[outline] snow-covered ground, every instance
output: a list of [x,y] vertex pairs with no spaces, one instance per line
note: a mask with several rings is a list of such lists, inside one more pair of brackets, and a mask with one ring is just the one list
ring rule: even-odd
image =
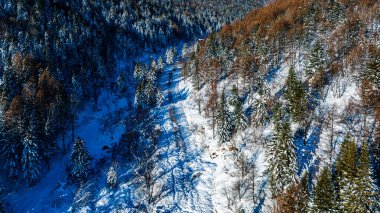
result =
[[[109,156],[106,149],[104,149],[105,145],[109,147],[114,143],[118,142],[124,129],[121,118],[125,115],[127,104],[126,98],[121,98],[115,95],[109,94],[109,92],[104,90],[99,98],[99,104],[96,109],[89,105],[78,115],[78,119],[75,124],[74,138],[81,137],[86,143],[86,147],[93,158],[95,162],[100,159]],[[52,161],[50,169],[41,179],[37,185],[23,189],[10,195],[10,199],[12,208],[15,212],[60,212],[65,209],[56,208],[56,196],[59,196],[62,201],[71,202],[71,198],[75,187],[66,184],[66,167],[69,161],[70,152],[66,152],[66,154],[58,153]],[[71,132],[67,132],[65,138],[65,145],[71,145]],[[61,136],[57,139],[59,142],[62,140]]]
[[[272,206],[266,171],[267,166],[264,141],[253,141],[258,137],[267,140],[271,135],[272,125],[270,124],[260,130],[251,128],[239,133],[228,143],[220,144],[217,137],[213,137],[211,119],[199,114],[190,79],[184,79],[181,75],[182,63],[178,58],[174,65],[166,66],[163,73],[159,75],[159,82],[165,96],[165,102],[151,111],[154,125],[162,130],[154,156],[156,168],[155,173],[156,187],[166,188],[164,192],[156,202],[146,209],[156,212],[233,212],[243,209],[247,212],[268,212]],[[94,158],[96,176],[86,185],[91,188],[92,193],[89,204],[81,210],[87,212],[137,212],[141,204],[142,190],[141,181],[136,178],[134,162],[118,162],[119,183],[117,189],[109,189],[105,183],[106,171],[112,163],[108,148],[119,141],[125,130],[125,119],[128,115],[128,107],[132,100],[103,89],[96,108],[90,104],[78,115],[74,136],[83,138],[90,153]],[[51,170],[46,173],[36,186],[24,188],[10,195],[12,209],[16,212],[62,212],[71,211],[77,187],[67,182],[66,167],[69,161],[70,151],[65,154],[57,154],[51,165]],[[303,171],[317,169],[320,160],[326,157],[326,144],[329,139],[324,122],[315,119],[310,128],[305,144],[301,138],[296,138],[297,158],[300,164],[299,176]],[[359,98],[357,85],[353,79],[343,77],[344,82],[338,82],[326,88],[320,104],[315,111],[313,116],[323,118],[329,109],[334,109],[337,115],[342,115],[350,102],[358,102]],[[237,158],[243,154],[256,167],[255,196],[253,200],[246,196],[231,198],[232,191],[238,181],[239,171],[236,164]],[[273,97],[283,89],[290,65],[283,62],[279,69],[272,71],[267,80]],[[342,125],[336,121],[335,132],[344,131]],[[71,132],[67,132],[65,138],[67,144],[71,144]],[[338,145],[344,136],[337,134],[335,140]],[[226,79],[219,84],[230,88]],[[300,72],[302,64],[296,64],[296,71]],[[199,93],[205,96],[206,87]],[[143,60],[148,61],[150,57],[146,56]],[[297,129],[293,124],[292,131]],[[343,89],[342,85],[350,85]],[[339,147],[335,146],[337,153]]]

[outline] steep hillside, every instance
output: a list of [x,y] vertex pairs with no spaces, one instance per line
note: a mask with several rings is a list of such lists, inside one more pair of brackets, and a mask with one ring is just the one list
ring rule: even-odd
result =
[[[0,3],[0,62],[1,122],[0,126],[1,142],[1,155],[4,160],[3,166],[11,179],[20,179],[23,166],[22,158],[25,147],[24,140],[34,144],[32,150],[38,150],[37,164],[49,165],[49,161],[58,146],[56,139],[57,134],[73,129],[77,114],[88,100],[94,100],[96,106],[102,87],[115,88],[115,82],[121,69],[116,62],[123,61],[126,76],[133,72],[133,64],[137,57],[148,56],[163,47],[175,44],[182,40],[191,41],[219,29],[224,24],[240,18],[252,8],[261,3],[254,1],[238,1],[231,3],[225,1],[214,4],[201,1],[160,1],[152,0],[130,1],[57,1],[42,0],[36,1],[18,1],[6,0]],[[40,171],[32,171],[30,177],[28,181],[32,184],[37,181]],[[133,85],[133,81],[127,83]]]
[[[240,170],[240,174],[232,173],[230,168],[224,170],[223,174],[229,174],[229,178],[223,178],[223,185],[216,189],[221,202],[218,207],[222,212],[242,209],[269,212],[304,212],[308,209],[331,212],[338,209],[347,211],[374,212],[377,207],[380,167],[379,154],[380,125],[379,38],[380,26],[379,1],[320,1],[287,0],[273,2],[248,14],[244,19],[223,27],[219,33],[212,34],[200,42],[195,51],[189,55],[189,59],[182,73],[193,88],[191,96],[200,114],[209,119],[215,137],[224,151],[224,158],[228,158],[236,164],[235,169]],[[265,150],[266,173],[258,177],[259,185],[255,184],[251,173],[257,174],[255,168],[264,166],[254,163],[256,149]],[[358,184],[357,180],[366,186]]]
[[380,13],[380,3],[376,0],[279,0],[274,1],[220,0],[158,0],[74,1],[48,0],[28,1],[0,0],[0,88],[0,158],[0,212],[256,212],[379,212],[380,160]]
[[[263,1],[197,1],[158,0],[78,1],[42,0],[34,1],[24,0],[20,1],[2,0],[0,5],[0,155],[2,162],[0,169],[0,204],[6,203],[18,206],[15,211],[21,211],[25,208],[34,208],[46,203],[51,189],[58,182],[72,181],[76,176],[68,172],[73,166],[70,157],[77,136],[83,137],[90,141],[89,147],[94,161],[104,157],[112,146],[118,143],[125,126],[123,122],[117,123],[117,132],[109,130],[119,118],[113,114],[109,120],[103,117],[116,110],[124,121],[135,115],[134,96],[137,80],[133,76],[134,66],[137,62],[146,63],[167,48],[183,42],[190,42],[218,30],[225,24],[242,17],[253,8],[261,5]],[[6,195],[16,192],[21,197],[8,202]],[[42,201],[33,200],[40,192]],[[105,103],[109,97],[115,103]],[[93,174],[97,172],[89,168],[85,169]],[[92,110],[96,112],[90,116],[86,113]],[[70,187],[82,181],[75,180]],[[104,131],[106,136],[98,138]],[[94,164],[84,164],[90,168]],[[24,205],[18,204],[25,200]],[[151,109],[143,109],[147,112]]]

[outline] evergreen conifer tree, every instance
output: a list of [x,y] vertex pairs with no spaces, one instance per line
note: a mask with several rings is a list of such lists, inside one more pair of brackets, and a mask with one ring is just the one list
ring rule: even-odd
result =
[[328,18],[331,22],[335,23],[339,22],[342,18],[343,13],[344,9],[342,5],[339,0],[331,0],[329,1],[328,14]]
[[269,118],[267,107],[267,103],[269,99],[270,92],[269,91],[268,85],[265,83],[264,83],[259,87],[258,94],[258,98],[257,96],[254,100],[253,107],[254,105],[254,111],[252,115],[252,124],[256,126],[262,126],[266,124]]
[[233,126],[237,131],[242,130],[244,130],[247,126],[247,120],[243,110],[243,106],[241,102],[240,101],[234,106],[233,117]]
[[162,72],[164,68],[165,65],[163,60],[162,56],[160,56],[157,63],[157,68],[159,72]]
[[158,70],[156,61],[153,59],[152,60],[150,68],[150,72],[153,72],[155,75],[157,70]]
[[357,160],[357,147],[355,142],[348,135],[343,142],[341,146],[341,151],[338,159],[336,165],[337,175],[338,179],[339,197],[340,204],[339,205],[339,209],[343,211],[355,212],[357,205],[359,205],[357,200],[356,195],[355,189],[357,188],[357,164],[356,166]]
[[161,106],[163,104],[164,100],[164,98],[165,98],[162,90],[161,87],[158,87],[157,90],[156,98],[157,98],[156,102],[158,106]]
[[183,45],[182,52],[182,57],[186,57],[186,56],[188,53],[188,47],[186,43]]
[[107,183],[108,185],[111,189],[116,187],[117,183],[117,174],[115,168],[112,166],[111,166],[107,174]]
[[374,184],[374,180],[372,178],[372,174],[370,166],[370,162],[368,146],[366,142],[364,142],[361,149],[361,154],[360,154],[358,170],[357,175],[358,173],[358,178],[356,179],[357,183],[354,185],[356,186],[355,193],[357,200],[356,212],[375,212],[376,204],[379,202],[376,199],[377,191]]
[[268,146],[269,175],[272,192],[275,197],[279,195],[285,191],[288,187],[293,185],[296,181],[297,162],[296,159],[295,146],[293,142],[292,134],[289,121],[287,119],[283,114],[280,104],[278,103],[276,107],[274,118],[274,134],[271,141]]
[[166,51],[166,55],[165,53],[166,59],[166,64],[171,65],[174,63],[174,54],[172,48],[168,48]]
[[309,174],[307,170],[302,177],[299,186],[300,184],[300,191],[299,196],[300,196],[299,200],[301,212],[308,212],[309,210],[310,193],[309,186]]
[[240,98],[238,93],[238,89],[235,84],[231,90],[231,96],[229,98],[229,103],[231,106],[235,106],[240,102]]
[[200,75],[199,68],[199,64],[198,59],[195,59],[194,63],[194,67],[193,71],[194,70],[191,77],[192,77],[192,84],[195,90],[198,91],[201,89],[202,81]]
[[146,73],[146,66],[144,64],[138,63],[135,65],[134,72],[134,78],[139,80],[143,78],[144,78],[144,77]]
[[362,79],[367,80],[373,84],[373,89],[378,90],[376,91],[380,92],[380,48],[375,48],[375,49],[371,51],[370,57],[368,63],[364,72],[362,72]]
[[308,104],[305,91],[302,84],[297,78],[295,71],[293,67],[291,67],[287,78],[286,83],[285,97],[287,101],[288,101],[290,114],[291,114],[293,119],[298,122],[302,120],[305,115],[306,111],[308,107]]
[[141,81],[137,83],[135,91],[135,100],[134,102],[136,106],[143,106],[145,103],[145,98],[144,87],[144,83]]
[[333,179],[332,181],[331,171],[328,167],[324,167],[320,173],[318,177],[318,179],[317,183],[315,187],[314,204],[314,212],[332,212],[336,211],[336,201],[335,203],[336,197],[334,192]]
[[71,156],[71,169],[70,174],[71,176],[75,181],[82,182],[86,181],[89,176],[89,172],[91,165],[92,158],[86,149],[84,140],[78,137],[75,142],[73,146],[73,150]]
[[312,78],[315,74],[325,70],[326,65],[325,58],[325,52],[321,43],[322,42],[317,41],[313,48],[306,67],[306,73],[309,78]]
[[230,103],[230,104],[233,108],[233,115],[232,120],[233,124],[233,128],[238,131],[240,130],[244,130],[247,126],[247,121],[243,110],[243,106],[242,101],[238,94],[238,90],[236,86],[234,86],[231,92]]
[[33,184],[37,179],[39,176],[40,172],[40,168],[41,158],[38,152],[38,147],[36,139],[32,134],[28,133],[27,134],[23,140],[23,147],[24,145],[21,162],[22,164],[23,178],[29,182],[29,184]]
[[217,128],[217,134],[221,143],[224,143],[230,140],[231,136],[231,132],[232,128],[231,121],[226,100],[225,93],[223,92],[220,98],[219,105],[218,103],[217,110],[216,118]]
[[149,79],[147,79],[146,83],[145,81],[145,86],[143,92],[144,92],[144,96],[146,99],[146,101],[149,106],[153,106],[156,102],[156,89],[155,82],[153,80]]

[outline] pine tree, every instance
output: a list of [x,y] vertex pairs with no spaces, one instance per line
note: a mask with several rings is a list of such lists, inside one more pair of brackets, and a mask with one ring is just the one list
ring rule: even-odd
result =
[[236,86],[234,86],[231,92],[230,105],[232,105],[233,109],[234,109],[233,114],[232,120],[233,128],[238,131],[240,130],[244,130],[247,126],[247,121],[245,115],[243,111],[243,106],[242,101],[238,94],[238,90]]
[[293,67],[291,67],[289,71],[289,73],[286,82],[285,99],[288,101],[290,114],[291,114],[293,119],[298,122],[302,120],[304,117],[306,113],[308,108],[308,104],[306,96],[306,92],[305,92],[302,84],[297,78],[295,71]]
[[370,60],[367,67],[367,73],[366,77],[377,86],[377,87],[380,91],[380,48],[375,49],[371,55]]
[[192,84],[195,90],[198,91],[201,89],[202,81],[200,74],[199,66],[199,62],[198,59],[195,59],[194,62],[194,67],[192,75],[191,74],[192,80]]
[[92,158],[86,149],[84,140],[78,137],[75,142],[73,148],[73,150],[71,156],[71,169],[70,174],[71,176],[75,181],[82,182],[86,181],[89,176],[89,172],[91,165]]
[[117,183],[117,174],[115,168],[112,166],[111,166],[107,174],[107,183],[108,185],[111,189],[116,187]]
[[301,211],[302,212],[308,212],[310,206],[309,205],[310,198],[309,179],[309,174],[307,170],[302,177],[300,182],[299,185],[299,196],[298,200],[299,200],[298,204]]
[[218,34],[217,33],[213,33],[209,35],[206,41],[206,47],[207,52],[206,53],[208,57],[212,58],[216,58],[220,56],[221,51],[220,38]]
[[159,72],[162,72],[165,66],[162,56],[160,56],[157,63],[157,68]]
[[0,156],[3,163],[3,166],[8,169],[8,178],[13,179],[14,179],[18,178],[19,174],[19,170],[21,161],[22,153],[24,147],[22,142],[21,135],[18,130],[18,128],[13,128],[13,124],[9,129],[9,127],[5,125],[1,125],[5,121],[1,121],[0,128]]
[[231,90],[231,96],[229,98],[229,103],[231,106],[235,106],[241,102],[240,99],[238,92],[238,89],[236,85],[235,84]]
[[154,77],[156,74],[157,70],[158,70],[156,61],[153,59],[152,60],[150,68],[151,71],[149,72],[153,72],[155,74]]
[[269,118],[267,107],[267,103],[269,99],[270,92],[269,91],[268,85],[264,82],[259,88],[258,92],[258,96],[254,99],[253,107],[254,105],[254,111],[252,115],[252,124],[256,126],[262,126],[266,124]]
[[306,73],[309,78],[313,78],[316,73],[323,72],[326,67],[326,63],[325,58],[326,58],[325,54],[325,50],[323,48],[322,44],[318,41],[317,41],[313,48],[313,49],[310,56],[309,57],[308,62],[306,68]]
[[154,60],[153,59],[151,67],[148,73],[147,74],[147,78],[146,78],[147,80],[152,82],[155,83],[157,79],[157,67]]
[[278,103],[276,106],[276,110],[274,118],[274,134],[270,143],[268,146],[268,155],[269,167],[268,169],[270,178],[270,182],[272,193],[275,197],[287,190],[287,188],[296,182],[297,161],[296,160],[295,146],[293,142],[292,134],[289,122],[286,117],[282,120],[283,114],[280,104]]
[[157,98],[156,102],[158,106],[161,106],[163,103],[165,98],[162,90],[161,87],[158,87],[157,90],[156,98]]
[[186,43],[183,45],[182,52],[182,56],[183,58],[187,56],[186,55],[188,54],[188,47]]
[[147,72],[146,70],[147,70],[145,65],[140,63],[138,63],[135,65],[134,72],[134,78],[139,80],[144,78]]
[[38,147],[37,142],[35,137],[29,133],[27,133],[27,134],[24,138],[23,143],[24,149],[23,147],[23,152],[21,161],[22,165],[23,177],[25,179],[30,183],[28,184],[33,184],[38,178],[40,174],[40,168],[41,158],[38,152]]
[[358,204],[355,209],[356,212],[375,212],[376,204],[377,204],[376,195],[377,191],[374,184],[374,180],[372,178],[372,174],[370,166],[370,162],[368,146],[365,141],[362,146],[359,162],[358,171],[357,173],[358,175],[355,186],[357,186],[355,193],[357,201],[356,203]]
[[373,85],[373,89],[378,91],[379,93],[380,91],[380,48],[375,48],[371,50],[371,52],[370,57],[368,63],[364,72],[362,72],[362,79],[371,82]]
[[337,174],[338,178],[339,196],[340,205],[338,209],[351,212],[355,212],[356,206],[358,205],[356,197],[355,188],[357,188],[357,168],[356,164],[357,158],[357,147],[355,142],[348,135],[341,145],[341,151],[338,159],[336,165]]
[[147,79],[146,83],[145,81],[145,86],[143,92],[144,92],[144,96],[146,99],[147,103],[149,106],[153,106],[156,102],[156,86],[155,82],[151,79]]
[[306,44],[310,44],[312,40],[316,37],[318,28],[316,27],[318,26],[317,21],[320,11],[321,10],[320,3],[316,1],[314,1],[308,6],[308,10],[307,13],[304,17],[304,26],[303,26],[305,34],[304,36],[304,40]]
[[235,129],[239,131],[240,130],[244,130],[247,126],[247,120],[245,115],[243,111],[243,106],[241,102],[239,102],[235,105],[233,113],[233,125]]
[[165,53],[166,59],[166,64],[171,65],[174,63],[174,54],[172,48],[168,48],[166,51],[166,55]]
[[135,100],[134,102],[136,106],[144,106],[146,97],[145,98],[144,87],[144,83],[141,81],[137,83],[135,91]]
[[328,14],[328,19],[333,23],[338,23],[342,18],[344,9],[342,5],[339,0],[331,0],[329,1]]
[[217,128],[217,134],[221,143],[224,143],[230,140],[231,136],[231,131],[232,129],[230,117],[228,109],[224,92],[223,92],[220,98],[219,105],[218,103],[217,110],[216,118]]
[[334,212],[336,209],[336,201],[335,203],[336,197],[334,192],[333,179],[332,181],[331,171],[328,167],[324,167],[318,177],[317,185],[315,187],[314,203],[314,207],[313,208],[315,212]]
[[9,102],[17,95],[17,89],[19,86],[17,85],[19,80],[17,75],[12,66],[12,60],[10,55],[8,58],[8,61],[3,71],[2,76],[1,93],[2,91],[1,97],[2,97]]

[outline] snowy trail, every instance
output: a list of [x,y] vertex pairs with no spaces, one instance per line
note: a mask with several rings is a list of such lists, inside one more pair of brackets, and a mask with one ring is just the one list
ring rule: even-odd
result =
[[[212,197],[212,193],[214,190],[213,176],[216,168],[215,163],[210,162],[204,160],[205,156],[210,156],[202,150],[198,140],[194,136],[194,127],[190,124],[188,116],[195,112],[189,104],[189,92],[190,88],[184,82],[181,75],[182,64],[176,64],[166,68],[160,77],[161,86],[166,95],[166,101],[158,112],[157,117],[164,120],[162,125],[165,129],[166,135],[170,135],[170,139],[165,137],[161,140],[162,147],[167,147],[165,159],[167,163],[165,164],[171,168],[168,174],[166,180],[171,182],[172,192],[171,196],[158,204],[164,206],[168,210],[176,212],[214,212],[214,207]],[[172,207],[177,205],[177,209]]]

